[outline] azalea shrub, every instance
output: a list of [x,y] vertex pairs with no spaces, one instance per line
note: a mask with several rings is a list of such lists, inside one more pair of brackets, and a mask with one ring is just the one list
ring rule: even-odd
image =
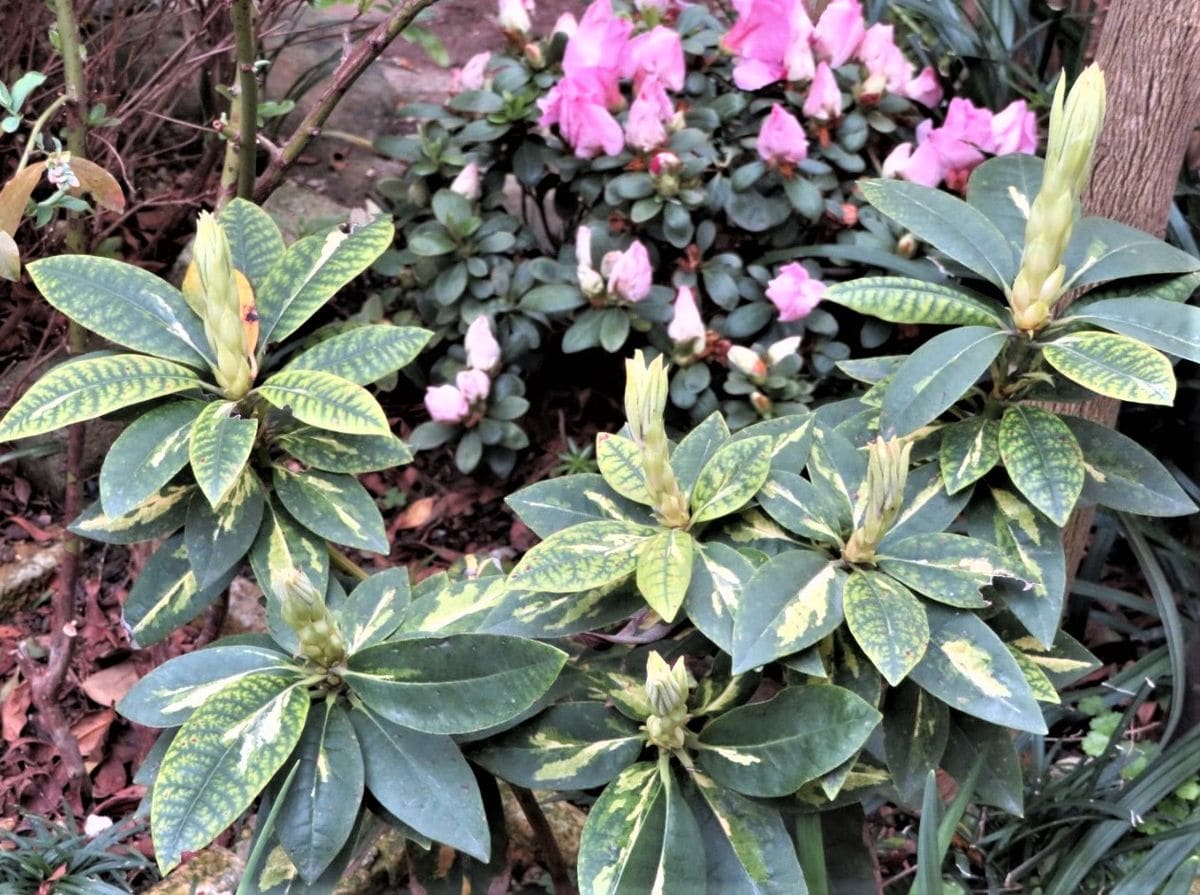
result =
[[[412,433],[417,449],[457,442],[457,465],[468,471],[480,462],[505,475],[522,445],[520,382],[541,368],[547,352],[624,351],[631,346],[651,347],[675,360],[669,394],[676,424],[695,424],[720,408],[733,428],[803,410],[852,348],[877,348],[888,339],[889,325],[821,306],[828,283],[858,270],[886,270],[923,278],[942,276],[910,233],[863,203],[856,179],[869,173],[962,192],[970,172],[987,157],[1036,150],[1036,118],[1023,99],[994,112],[957,96],[947,103],[937,71],[916,68],[886,22],[867,23],[858,0],[835,0],[813,21],[801,0],[743,2],[731,23],[703,4],[643,2],[630,6],[595,0],[579,18],[564,14],[548,36],[531,35],[528,10],[521,2],[502,2],[499,19],[510,40],[507,52],[474,56],[457,74],[457,91],[445,105],[421,104],[403,109],[417,132],[379,140],[377,148],[409,164],[405,176],[379,184],[397,216],[398,245],[375,268],[395,281],[383,294],[399,320],[418,322],[436,332],[427,407],[432,420]],[[499,354],[485,383],[467,357],[483,332],[482,317]]]

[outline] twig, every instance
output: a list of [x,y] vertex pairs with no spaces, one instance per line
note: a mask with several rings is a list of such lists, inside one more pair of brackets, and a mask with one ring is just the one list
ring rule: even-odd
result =
[[16,169],[16,173],[20,173],[27,166],[30,155],[45,124],[69,100],[66,94],[60,96],[49,105],[39,116],[35,121],[28,136],[27,141]]
[[327,549],[334,566],[359,581],[365,581],[370,577],[368,573],[348,557],[332,544],[327,542]]
[[258,109],[255,67],[256,45],[253,10],[251,0],[233,0],[231,11],[235,40],[237,77],[234,89],[237,101],[230,107],[230,127],[237,135],[228,134],[218,205],[222,205],[235,194],[242,198],[250,198],[253,192],[256,169],[255,139]]
[[322,94],[281,148],[279,156],[272,159],[256,183],[253,196],[255,201],[261,203],[279,186],[288,170],[300,156],[314,137],[320,135],[323,125],[346,92],[366,69],[415,18],[421,11],[433,4],[436,0],[402,0],[365,40],[358,42],[340,62]]
[[510,784],[512,790],[534,833],[541,855],[554,886],[555,895],[578,895],[578,891],[571,882],[566,863],[550,825],[537,799],[529,789]]

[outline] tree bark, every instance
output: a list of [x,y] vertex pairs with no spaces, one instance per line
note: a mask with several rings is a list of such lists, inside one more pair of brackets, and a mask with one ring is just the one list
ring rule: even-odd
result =
[[[1105,74],[1108,91],[1108,112],[1096,150],[1093,174],[1083,204],[1087,214],[1111,218],[1161,237],[1165,232],[1178,175],[1195,124],[1200,120],[1200,89],[1193,64],[1200,53],[1200,0],[1156,0],[1151,11],[1143,0],[1113,0],[1108,6],[1095,59]],[[1090,508],[1076,511],[1064,531],[1068,575],[1073,578],[1085,550],[1094,514]],[[1112,399],[1100,398],[1080,404],[1054,404],[1051,408],[1113,427],[1121,405]]]

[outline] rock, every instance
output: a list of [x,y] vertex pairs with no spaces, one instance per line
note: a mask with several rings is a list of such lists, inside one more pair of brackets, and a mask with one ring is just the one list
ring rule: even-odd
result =
[[173,872],[164,880],[145,890],[142,895],[234,895],[244,872],[244,860],[231,850],[217,846],[212,846],[198,854],[184,865]]
[[266,201],[263,206],[271,215],[283,233],[285,242],[289,244],[304,235],[342,224],[348,219],[351,209],[339,203],[322,193],[298,183],[295,179],[288,179]]
[[234,578],[229,587],[229,604],[224,623],[220,632],[221,637],[247,633],[261,633],[267,631],[267,617],[266,608],[261,601],[262,591],[254,582],[242,575]]
[[30,542],[17,542],[12,545],[13,558],[9,561],[0,563],[0,617],[8,617],[19,611],[30,607],[34,601],[49,584],[54,573],[62,562],[65,554],[63,544],[40,545]]

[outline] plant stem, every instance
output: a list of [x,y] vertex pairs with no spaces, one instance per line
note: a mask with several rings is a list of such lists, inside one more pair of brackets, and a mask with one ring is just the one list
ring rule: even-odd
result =
[[326,120],[351,86],[366,69],[416,17],[423,10],[433,4],[436,0],[401,0],[383,21],[373,29],[366,39],[357,42],[352,50],[343,56],[324,91],[258,179],[253,192],[253,199],[260,204],[279,186],[285,175],[314,137],[319,136]]
[[823,832],[821,826],[821,815],[818,813],[798,814],[795,824],[795,837],[798,857],[810,895],[829,895],[828,883],[824,852]]
[[356,563],[348,557],[332,544],[327,542],[327,550],[334,566],[359,581],[364,581],[369,578],[369,574]]
[[257,86],[255,70],[256,48],[252,0],[232,0],[231,15],[235,39],[237,73],[234,89],[235,99],[230,108],[230,125],[222,172],[218,205],[222,205],[234,195],[248,199],[252,197],[256,170]]
[[69,101],[67,95],[63,94],[53,101],[39,116],[35,121],[31,129],[14,175],[25,169],[32,151],[42,130],[49,119]]
[[529,789],[510,784],[512,790],[536,837],[541,855],[554,886],[555,895],[577,895],[577,890],[571,882],[567,866],[549,823],[537,799]]

